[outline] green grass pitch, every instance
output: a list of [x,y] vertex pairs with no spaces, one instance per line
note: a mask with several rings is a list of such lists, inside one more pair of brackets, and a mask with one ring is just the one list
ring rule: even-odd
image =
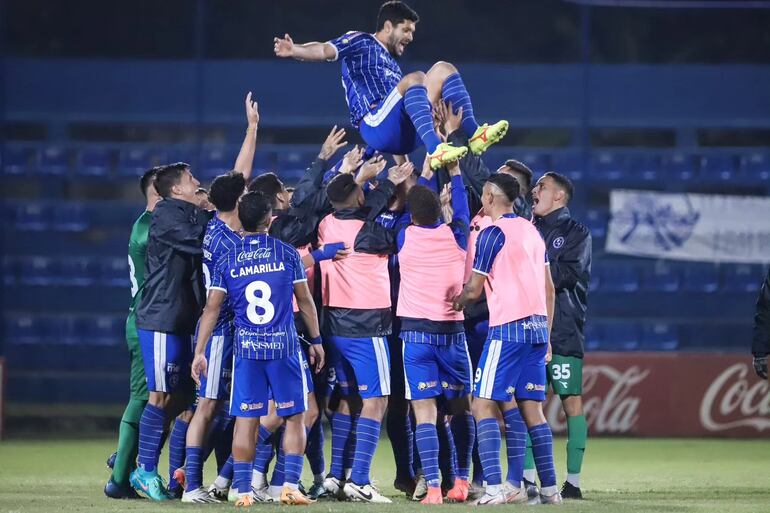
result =
[[[580,502],[566,502],[560,511],[593,512],[770,512],[770,441],[622,439],[589,439],[581,485],[588,500]],[[105,498],[101,490],[109,474],[104,462],[113,449],[114,440],[80,441],[8,441],[0,443],[0,513],[70,511],[99,512],[232,510],[232,505],[206,506],[183,505],[177,502],[160,504],[147,501],[116,501]],[[394,504],[378,506],[324,501],[310,507],[311,511],[360,513],[364,509],[382,513],[418,511],[428,507],[407,501],[392,488],[393,466],[389,443],[384,439],[377,453],[372,475],[383,492],[394,499]],[[559,485],[564,477],[564,439],[558,439],[555,444]],[[255,506],[258,510],[281,508],[277,505]],[[444,505],[450,510],[458,511],[466,505]],[[206,483],[210,482],[212,470],[207,464]],[[497,506],[508,511],[525,506]],[[165,452],[160,462],[167,461]]]

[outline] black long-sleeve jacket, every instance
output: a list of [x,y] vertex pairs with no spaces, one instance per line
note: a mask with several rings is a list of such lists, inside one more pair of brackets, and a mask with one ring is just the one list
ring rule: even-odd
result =
[[551,335],[551,341],[554,354],[582,358],[584,353],[584,326],[586,315],[588,289],[590,280],[592,249],[590,232],[584,225],[572,218],[566,206],[543,217],[536,217],[534,223],[544,238],[556,295],[554,314]]
[[206,294],[202,270],[202,242],[211,213],[200,209],[192,203],[168,197],[158,203],[153,214],[148,237],[145,278],[142,300],[137,308],[136,323],[138,328],[181,335],[193,335],[206,300]]
[[754,326],[754,330],[752,348],[752,354],[756,357],[760,357],[770,355],[770,268],[768,274],[761,288],[757,302]]

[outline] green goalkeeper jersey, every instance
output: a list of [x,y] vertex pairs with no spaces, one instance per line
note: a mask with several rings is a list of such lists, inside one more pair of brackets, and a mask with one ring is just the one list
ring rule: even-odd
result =
[[145,266],[149,230],[152,216],[152,212],[145,211],[135,222],[132,228],[129,242],[128,253],[128,258],[131,288],[131,301],[126,326],[126,337],[130,339],[134,339],[138,337],[136,325],[136,309],[141,300],[142,292],[144,284]]

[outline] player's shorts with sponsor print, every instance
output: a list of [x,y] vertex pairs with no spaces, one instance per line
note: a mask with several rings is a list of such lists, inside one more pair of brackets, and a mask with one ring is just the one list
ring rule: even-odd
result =
[[294,415],[306,411],[308,407],[307,396],[309,389],[308,376],[304,354],[301,350],[293,355],[282,358],[267,360],[249,359],[234,355],[232,386],[230,400],[230,415],[237,417],[259,417],[267,415],[269,400],[274,400],[277,415],[283,417]]
[[207,361],[207,371],[205,376],[201,374],[198,396],[204,398],[215,400],[229,399],[230,394],[233,360],[233,339],[234,335],[232,329],[216,330],[206,345],[205,354]]
[[548,384],[553,387],[554,393],[561,396],[574,395],[582,395],[582,389],[583,359],[578,357],[553,354],[552,360],[546,365]]
[[364,399],[368,398],[389,396],[391,392],[390,361],[386,337],[365,337],[357,338],[334,336],[330,336],[330,353],[327,358],[329,366],[333,366],[340,393],[344,396],[350,395],[357,392]]
[[139,329],[137,329],[142,355],[148,391],[172,393],[177,392],[194,392],[194,387],[191,375],[191,367],[193,356],[193,337],[189,335],[184,335]]
[[418,400],[431,398],[443,395],[450,399],[466,396],[471,393],[471,387],[472,365],[465,340],[463,336],[461,341],[450,345],[434,345],[422,343],[403,342],[403,366],[406,385],[405,396],[406,400]]
[[409,154],[423,144],[404,106],[404,99],[397,87],[394,87],[385,99],[381,102],[360,121],[359,132],[368,146],[380,152],[401,155]]
[[526,400],[544,401],[546,397],[546,379],[545,360],[547,353],[547,323],[544,316],[533,316],[500,326],[491,327],[475,374],[474,385],[474,396],[497,401]]

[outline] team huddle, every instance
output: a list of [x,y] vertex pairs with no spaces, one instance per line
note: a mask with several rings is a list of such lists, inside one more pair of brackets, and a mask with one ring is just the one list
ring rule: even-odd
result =
[[[250,92],[245,101],[248,129],[232,171],[215,178],[206,192],[184,162],[149,169],[139,182],[148,207],[134,225],[128,249],[133,296],[126,330],[131,360],[131,399],[122,420],[118,449],[110,462],[113,472],[104,493],[113,498],[135,496],[202,504],[231,500],[240,507],[266,501],[302,506],[323,498],[379,503],[392,502],[372,484],[371,467],[385,417],[397,468],[394,486],[424,504],[473,501],[480,505],[515,503],[559,504],[564,497],[580,498],[579,477],[587,430],[580,400],[583,325],[590,258],[590,235],[565,209],[573,190],[567,178],[546,172],[532,189],[532,170],[512,159],[491,174],[481,155],[506,134],[508,122],[478,125],[465,87],[455,66],[440,61],[427,72],[403,75],[395,60],[412,40],[418,15],[402,2],[390,1],[381,6],[375,34],[352,32],[326,43],[294,44],[289,36],[275,39],[275,55],[313,61],[339,60],[352,122],[367,145],[353,148],[335,163],[334,155],[345,146],[345,130],[334,127],[299,183],[290,191],[273,172],[251,177],[260,114]],[[552,434],[541,408],[550,380],[563,401],[569,429],[567,480],[559,492],[553,460]],[[212,453],[217,463],[218,478],[204,487],[202,466]],[[169,485],[158,472],[161,448],[168,442]],[[331,423],[331,461],[325,465],[323,416]],[[418,171],[406,156],[424,144],[426,159]],[[307,490],[299,480],[306,457],[315,480]],[[507,476],[501,470],[502,437],[506,442]],[[383,154],[392,154],[396,164],[389,167]]]

